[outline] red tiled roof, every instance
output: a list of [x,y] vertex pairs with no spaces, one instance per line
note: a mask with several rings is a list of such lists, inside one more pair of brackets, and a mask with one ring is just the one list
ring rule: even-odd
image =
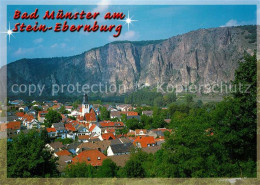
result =
[[78,138],[80,140],[87,140],[91,137],[88,135],[79,135]]
[[94,123],[89,129],[90,132],[92,132],[96,126]]
[[70,123],[66,124],[65,125],[66,130],[71,131],[76,131],[76,128]]
[[34,118],[32,115],[26,114],[23,116],[23,120],[27,120],[27,121],[31,122]]
[[161,138],[155,138],[156,143],[158,141],[164,141],[164,136],[159,137]]
[[102,134],[102,138],[105,140],[107,140],[116,139],[113,133],[104,133],[106,134]]
[[136,134],[140,134],[141,130],[143,133],[144,135],[145,133],[146,135],[147,131],[146,129],[136,129],[135,132]]
[[130,111],[128,111],[126,112],[127,116],[138,116],[138,112]]
[[96,117],[95,113],[91,112],[92,113],[86,113],[85,116],[85,120],[88,121],[97,121],[96,118]]
[[95,112],[93,108],[91,108],[90,113],[94,113],[95,115]]
[[53,105],[52,107],[53,109],[57,109],[60,108],[60,105]]
[[78,162],[84,162],[88,164],[91,164],[93,166],[101,166],[103,161],[103,160],[107,158],[104,154],[97,150],[87,150],[85,151],[84,151],[80,153],[75,157],[72,159],[72,163],[74,163],[74,164]]
[[7,129],[16,130],[20,129],[21,127],[21,123],[18,121],[14,121],[7,123]]
[[56,155],[61,156],[67,156],[72,154],[67,150],[61,150],[63,151],[59,151],[55,153]]
[[106,121],[102,121],[104,122],[100,122],[101,127],[120,127],[124,126],[124,123],[122,122],[116,122]]
[[45,117],[45,115],[49,112],[47,111],[39,111],[38,114],[39,117]]
[[79,115],[78,117],[77,115],[77,120],[82,121],[84,120],[84,117]]
[[46,128],[46,129],[48,133],[51,132],[56,132],[56,129],[54,128]]
[[24,112],[17,112],[16,115],[18,117],[23,117],[24,116]]
[[143,136],[139,136],[134,140],[133,144],[136,145],[136,143],[140,143],[142,148],[143,148],[147,147],[148,144],[152,145],[150,144],[156,144],[154,137],[150,136],[143,137],[145,136],[141,137]]

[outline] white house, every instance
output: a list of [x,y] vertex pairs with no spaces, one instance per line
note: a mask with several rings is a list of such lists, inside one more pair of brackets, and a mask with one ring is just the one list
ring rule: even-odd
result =
[[35,119],[33,119],[33,121],[28,123],[27,125],[27,129],[34,129],[32,128],[36,129],[39,129],[41,127],[39,122]]
[[71,116],[75,116],[75,117],[79,115],[80,115],[82,114],[78,111],[76,110],[72,110],[74,111],[71,111],[71,113],[67,115]]
[[134,145],[131,143],[122,143],[118,144],[110,145],[107,150],[107,156],[122,155],[126,154],[130,154],[131,147]]

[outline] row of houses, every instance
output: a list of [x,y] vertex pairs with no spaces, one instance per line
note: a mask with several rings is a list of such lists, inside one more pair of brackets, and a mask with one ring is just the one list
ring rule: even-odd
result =
[[[129,158],[131,150],[137,147],[149,152],[149,150],[154,152],[160,149],[161,145],[154,137],[150,136],[139,136],[134,139],[126,137],[120,137],[120,138],[113,136],[114,137],[103,138],[103,140],[99,138],[95,139],[89,137],[88,142],[81,143],[77,141],[67,145],[64,145],[60,142],[55,142],[47,144],[45,146],[54,152],[54,156],[59,158],[58,164],[61,171],[69,164],[74,164],[78,162],[83,162],[90,165],[95,166],[101,166],[104,159],[111,158],[118,166],[123,166]],[[123,158],[125,160],[120,160]]]

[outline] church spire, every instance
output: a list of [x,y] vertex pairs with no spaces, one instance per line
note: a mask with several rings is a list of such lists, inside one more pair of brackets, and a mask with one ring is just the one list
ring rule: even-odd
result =
[[82,104],[88,104],[88,96],[85,92],[83,96],[83,100]]

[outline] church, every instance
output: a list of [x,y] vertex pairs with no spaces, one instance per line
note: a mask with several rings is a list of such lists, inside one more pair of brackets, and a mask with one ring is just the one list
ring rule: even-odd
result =
[[89,95],[85,94],[84,93],[83,98],[82,104],[80,109],[81,115],[80,117],[77,117],[81,120],[79,121],[83,121],[89,123],[97,122],[97,116],[96,112],[91,104],[89,104],[88,100],[88,96]]

